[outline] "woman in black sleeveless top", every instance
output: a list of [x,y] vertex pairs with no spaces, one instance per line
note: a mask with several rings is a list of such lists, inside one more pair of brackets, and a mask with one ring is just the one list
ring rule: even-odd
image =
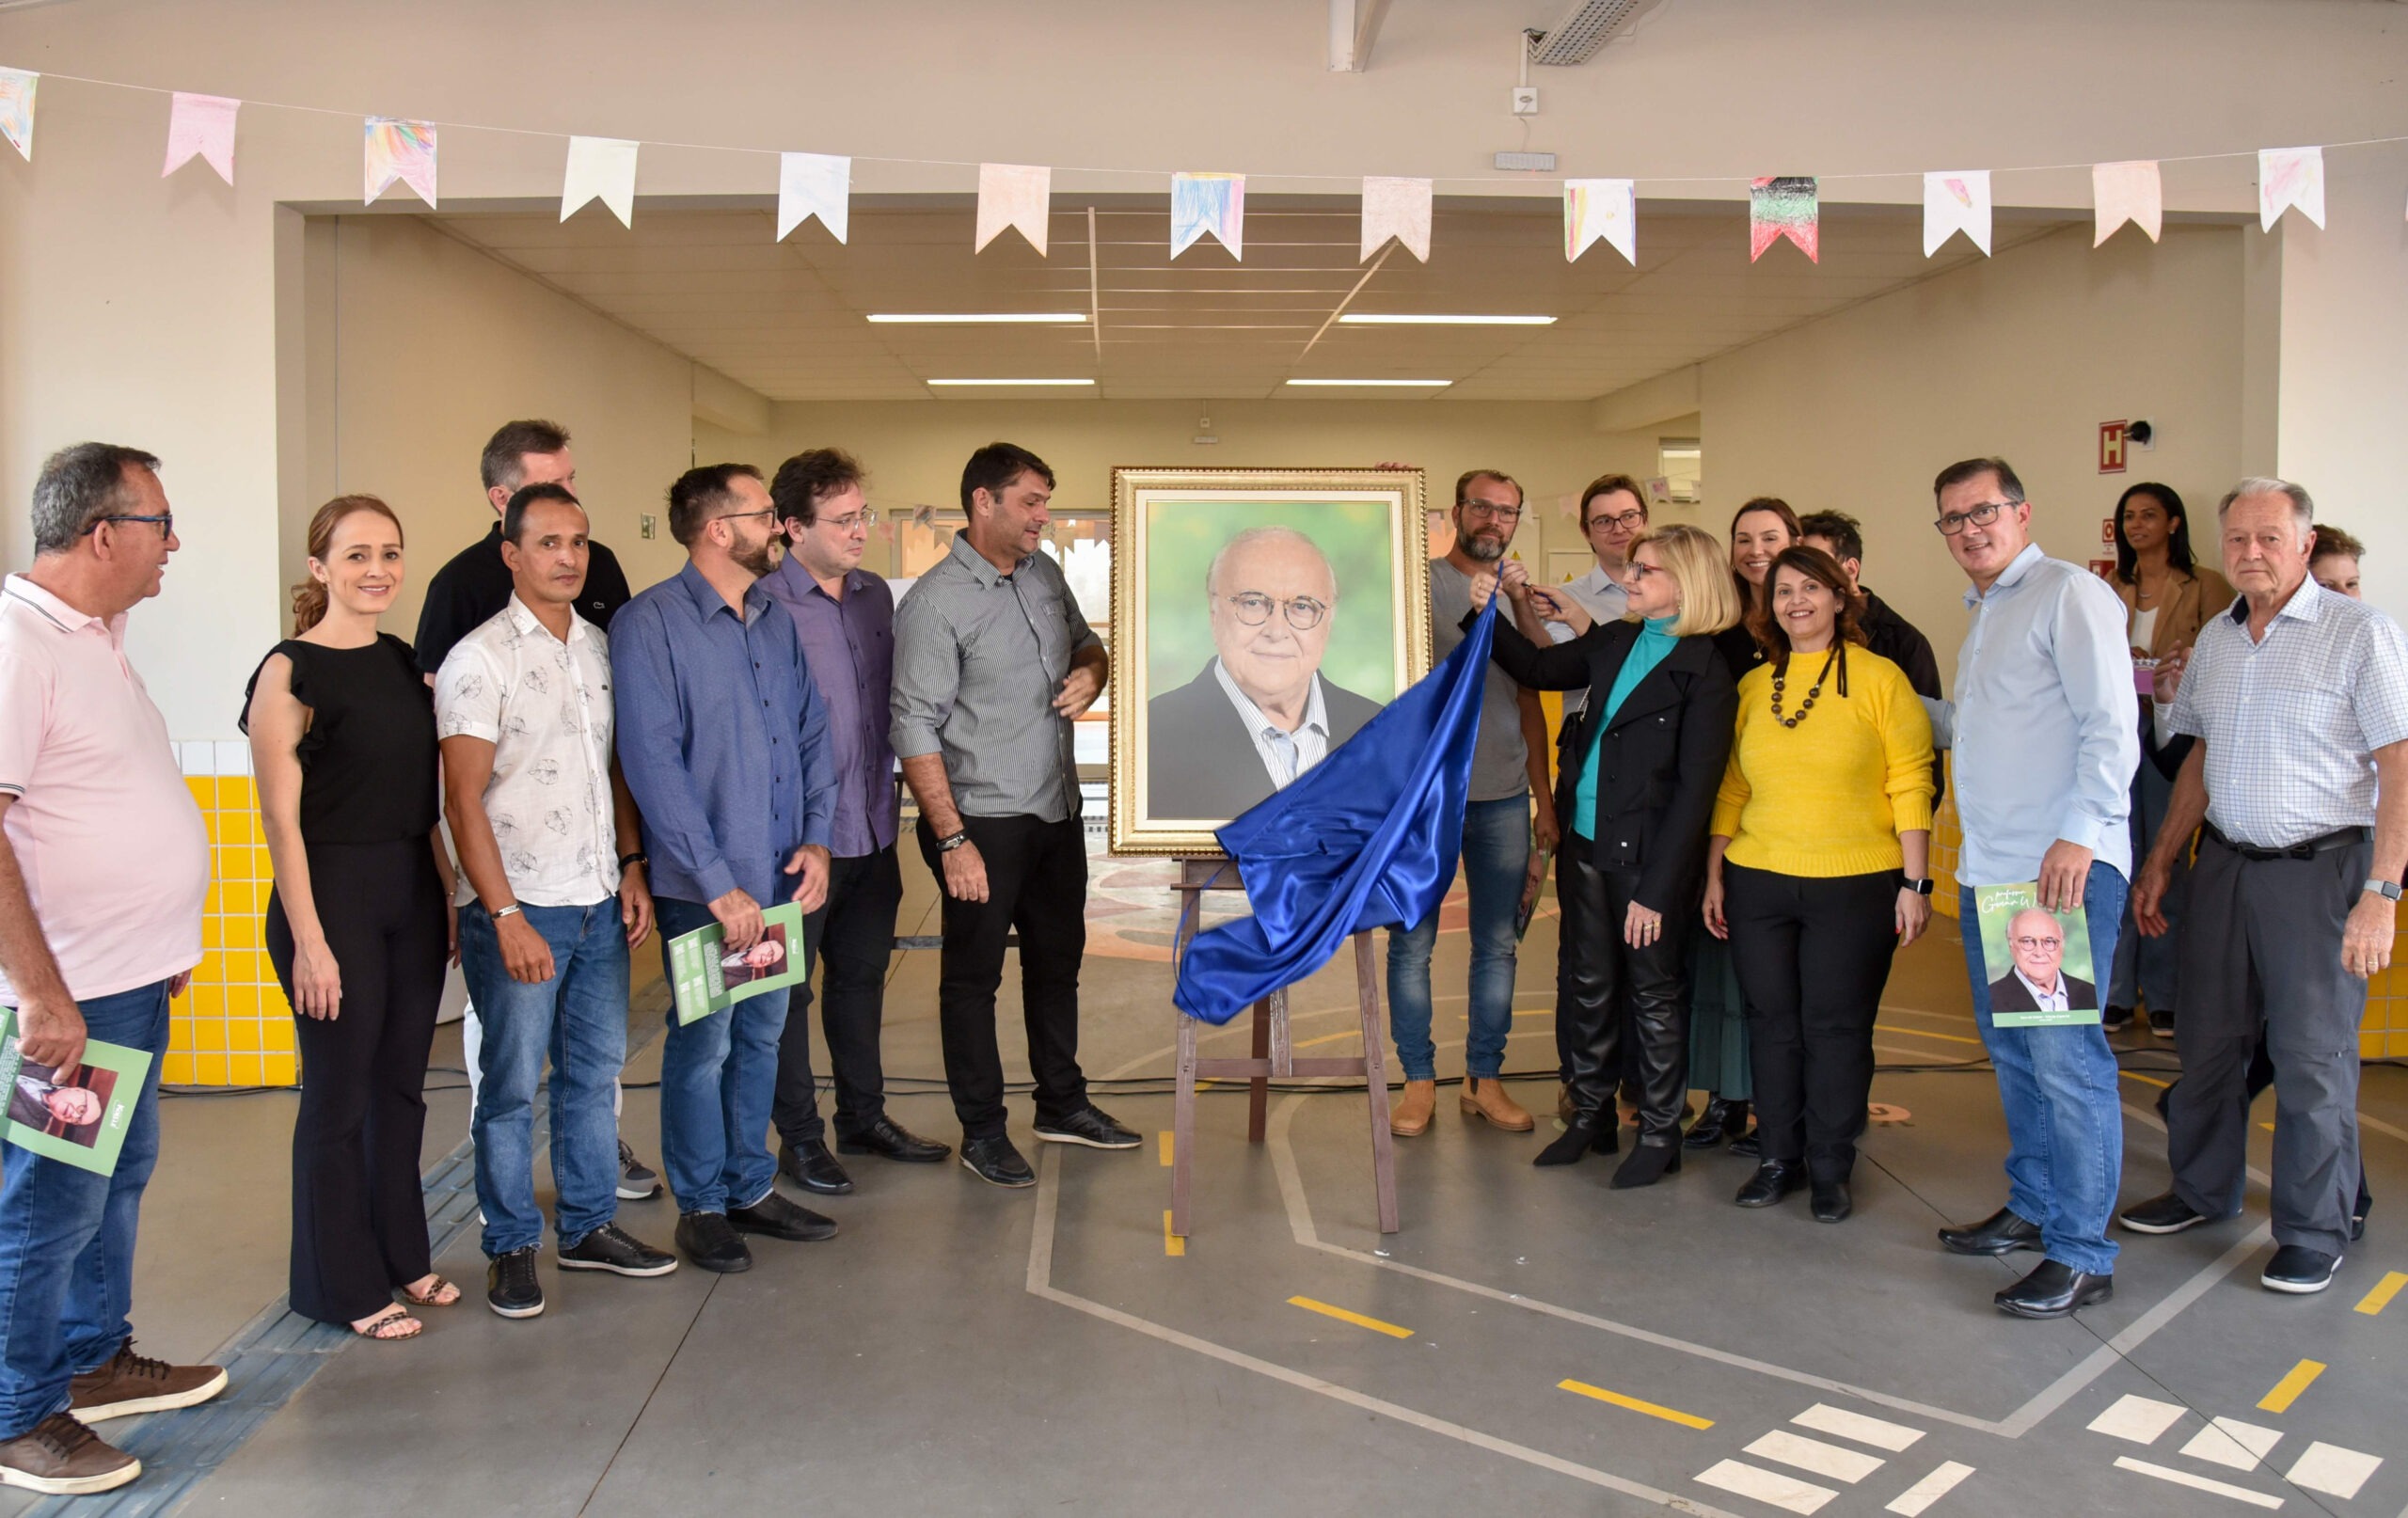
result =
[[372,497],[340,497],[318,511],[309,530],[310,579],[294,593],[295,638],[277,644],[251,679],[245,716],[276,880],[264,922],[268,953],[295,1016],[304,1083],[293,1142],[291,1304],[295,1312],[382,1340],[415,1336],[423,1326],[392,1298],[397,1289],[420,1307],[457,1302],[459,1289],[432,1273],[420,1176],[424,1080],[447,959],[454,956],[451,864],[438,830],[437,740],[430,693],[406,643],[376,628],[403,582],[402,529],[388,506]]

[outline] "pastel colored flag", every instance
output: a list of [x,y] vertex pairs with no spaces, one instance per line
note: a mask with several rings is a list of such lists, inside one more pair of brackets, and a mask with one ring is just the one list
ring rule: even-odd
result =
[[848,241],[850,157],[798,152],[781,153],[779,218],[777,240],[782,241],[805,220],[816,215],[839,244]]
[[1635,266],[1635,181],[1627,179],[1581,179],[1563,182],[1566,261],[1576,261],[1592,243],[1603,239]]
[[1961,231],[1987,256],[1991,252],[1992,204],[1989,170],[1975,171],[1928,172],[1925,175],[1924,245],[1927,259],[1955,233]]
[[1775,242],[1786,238],[1811,260],[1819,263],[1819,208],[1817,181],[1813,176],[1757,177],[1751,182],[1751,262],[1757,261]]
[[1174,173],[1171,202],[1171,257],[1175,259],[1209,231],[1235,258],[1243,259],[1244,175],[1211,173]]
[[0,68],[0,133],[26,160],[30,161],[39,73],[8,68]]
[[198,155],[209,164],[229,185],[233,182],[233,157],[239,100],[182,92],[174,92],[163,179]]
[[1433,182],[1430,179],[1367,177],[1363,180],[1360,233],[1361,248],[1358,262],[1368,259],[1393,236],[1420,261],[1428,261],[1432,220]]
[[984,163],[980,166],[974,252],[981,251],[1006,229],[1017,229],[1040,256],[1048,255],[1051,167]]
[[2325,225],[2325,178],[2321,147],[2260,150],[2258,188],[2261,229],[2270,231],[2286,209],[2295,207],[2321,229]]
[[436,206],[437,166],[437,131],[435,123],[372,116],[365,120],[366,202],[373,202],[382,192],[398,181],[409,186],[432,209]]
[[565,168],[560,219],[563,222],[590,201],[599,198],[626,227],[630,227],[640,143],[632,140],[584,136],[571,136]]
[[2158,161],[2127,161],[2094,165],[2093,171],[2095,212],[2094,247],[2101,245],[2127,221],[2140,228],[2153,243],[2160,239],[2162,220],[2162,192]]

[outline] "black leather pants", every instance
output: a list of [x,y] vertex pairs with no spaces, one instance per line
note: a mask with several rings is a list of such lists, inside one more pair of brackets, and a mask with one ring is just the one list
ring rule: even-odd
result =
[[1641,1141],[1677,1144],[1687,1094],[1687,1024],[1684,944],[1693,913],[1679,904],[1646,904],[1665,913],[1659,941],[1637,950],[1624,941],[1624,924],[1639,879],[1639,870],[1595,867],[1591,839],[1568,835],[1557,861],[1560,918],[1558,1009],[1560,1048],[1568,1059],[1572,1101],[1576,1112],[1613,1122],[1615,1090],[1627,1067],[1639,1086]]

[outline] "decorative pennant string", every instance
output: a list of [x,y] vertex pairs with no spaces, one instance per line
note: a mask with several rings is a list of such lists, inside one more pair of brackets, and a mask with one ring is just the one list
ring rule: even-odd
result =
[[1427,179],[1367,177],[1362,182],[1360,238],[1361,248],[1357,262],[1366,261],[1393,237],[1419,261],[1428,262],[1433,212],[1433,182]]
[[1177,173],[1172,176],[1171,222],[1171,257],[1175,259],[1209,231],[1236,259],[1242,259],[1245,175],[1207,173]]
[[1928,172],[1925,177],[1924,225],[1924,250],[1928,259],[1952,236],[1961,230],[1987,257],[1991,251],[1992,206],[1989,171]]
[[372,203],[397,180],[411,188],[431,210],[436,207],[437,160],[437,128],[433,122],[371,116],[364,122],[366,182],[365,202]]
[[1576,261],[1588,245],[1602,238],[1635,267],[1635,181],[1628,179],[1585,179],[1565,181],[1563,187],[1566,261]]
[[780,156],[779,204],[777,240],[781,242],[803,221],[816,215],[839,244],[847,242],[848,229],[850,158],[802,152],[783,152]]
[[1817,180],[1808,176],[1759,177],[1751,182],[1751,262],[1756,261],[1775,242],[1786,238],[1813,261],[1819,262],[1819,211]]
[[1043,166],[982,163],[979,171],[974,252],[983,251],[1005,229],[1018,229],[1040,257],[1048,254],[1051,169]]
[[234,178],[233,158],[239,100],[177,91],[173,97],[163,179],[198,155],[230,186]]

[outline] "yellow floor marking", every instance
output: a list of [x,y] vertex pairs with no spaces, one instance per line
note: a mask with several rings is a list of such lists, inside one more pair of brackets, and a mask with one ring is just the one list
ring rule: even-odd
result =
[[1302,1296],[1287,1298],[1288,1304],[1397,1338],[1412,1336],[1412,1330]]
[[1175,1157],[1175,1134],[1169,1131],[1160,1131],[1159,1135],[1159,1158],[1161,1165],[1166,1167],[1174,1165]]
[[2362,1314],[2372,1315],[2380,1313],[2404,1287],[2408,1287],[2408,1273],[2392,1272],[2385,1274],[2373,1289],[2357,1304],[2354,1310]]
[[1351,1029],[1339,1033],[1317,1036],[1307,1040],[1297,1041],[1291,1044],[1291,1049],[1305,1049],[1351,1039],[1360,1040],[1360,1029]]
[[1975,1037],[1924,1031],[1889,1023],[1877,1023],[1877,1027],[1882,1031],[1907,1036],[1951,1041],[1980,1046],[1984,1040]]
[[2272,1122],[2265,1122],[2258,1125],[2262,1130],[2271,1132],[2275,1131],[2275,1125]]
[[2120,1070],[2118,1073],[2125,1077],[2160,1088],[2166,1088],[2172,1083],[2130,1070]]
[[1173,1213],[1165,1209],[1164,1215],[1164,1250],[1167,1257],[1183,1257],[1185,1251],[1185,1240],[1173,1232]]
[[1706,1430],[1714,1426],[1714,1421],[1574,1380],[1559,1382],[1558,1388],[1695,1430]]
[[2257,1405],[2259,1410],[2279,1414],[2287,1411],[2298,1398],[2328,1367],[2323,1363],[2309,1359],[2301,1359]]

